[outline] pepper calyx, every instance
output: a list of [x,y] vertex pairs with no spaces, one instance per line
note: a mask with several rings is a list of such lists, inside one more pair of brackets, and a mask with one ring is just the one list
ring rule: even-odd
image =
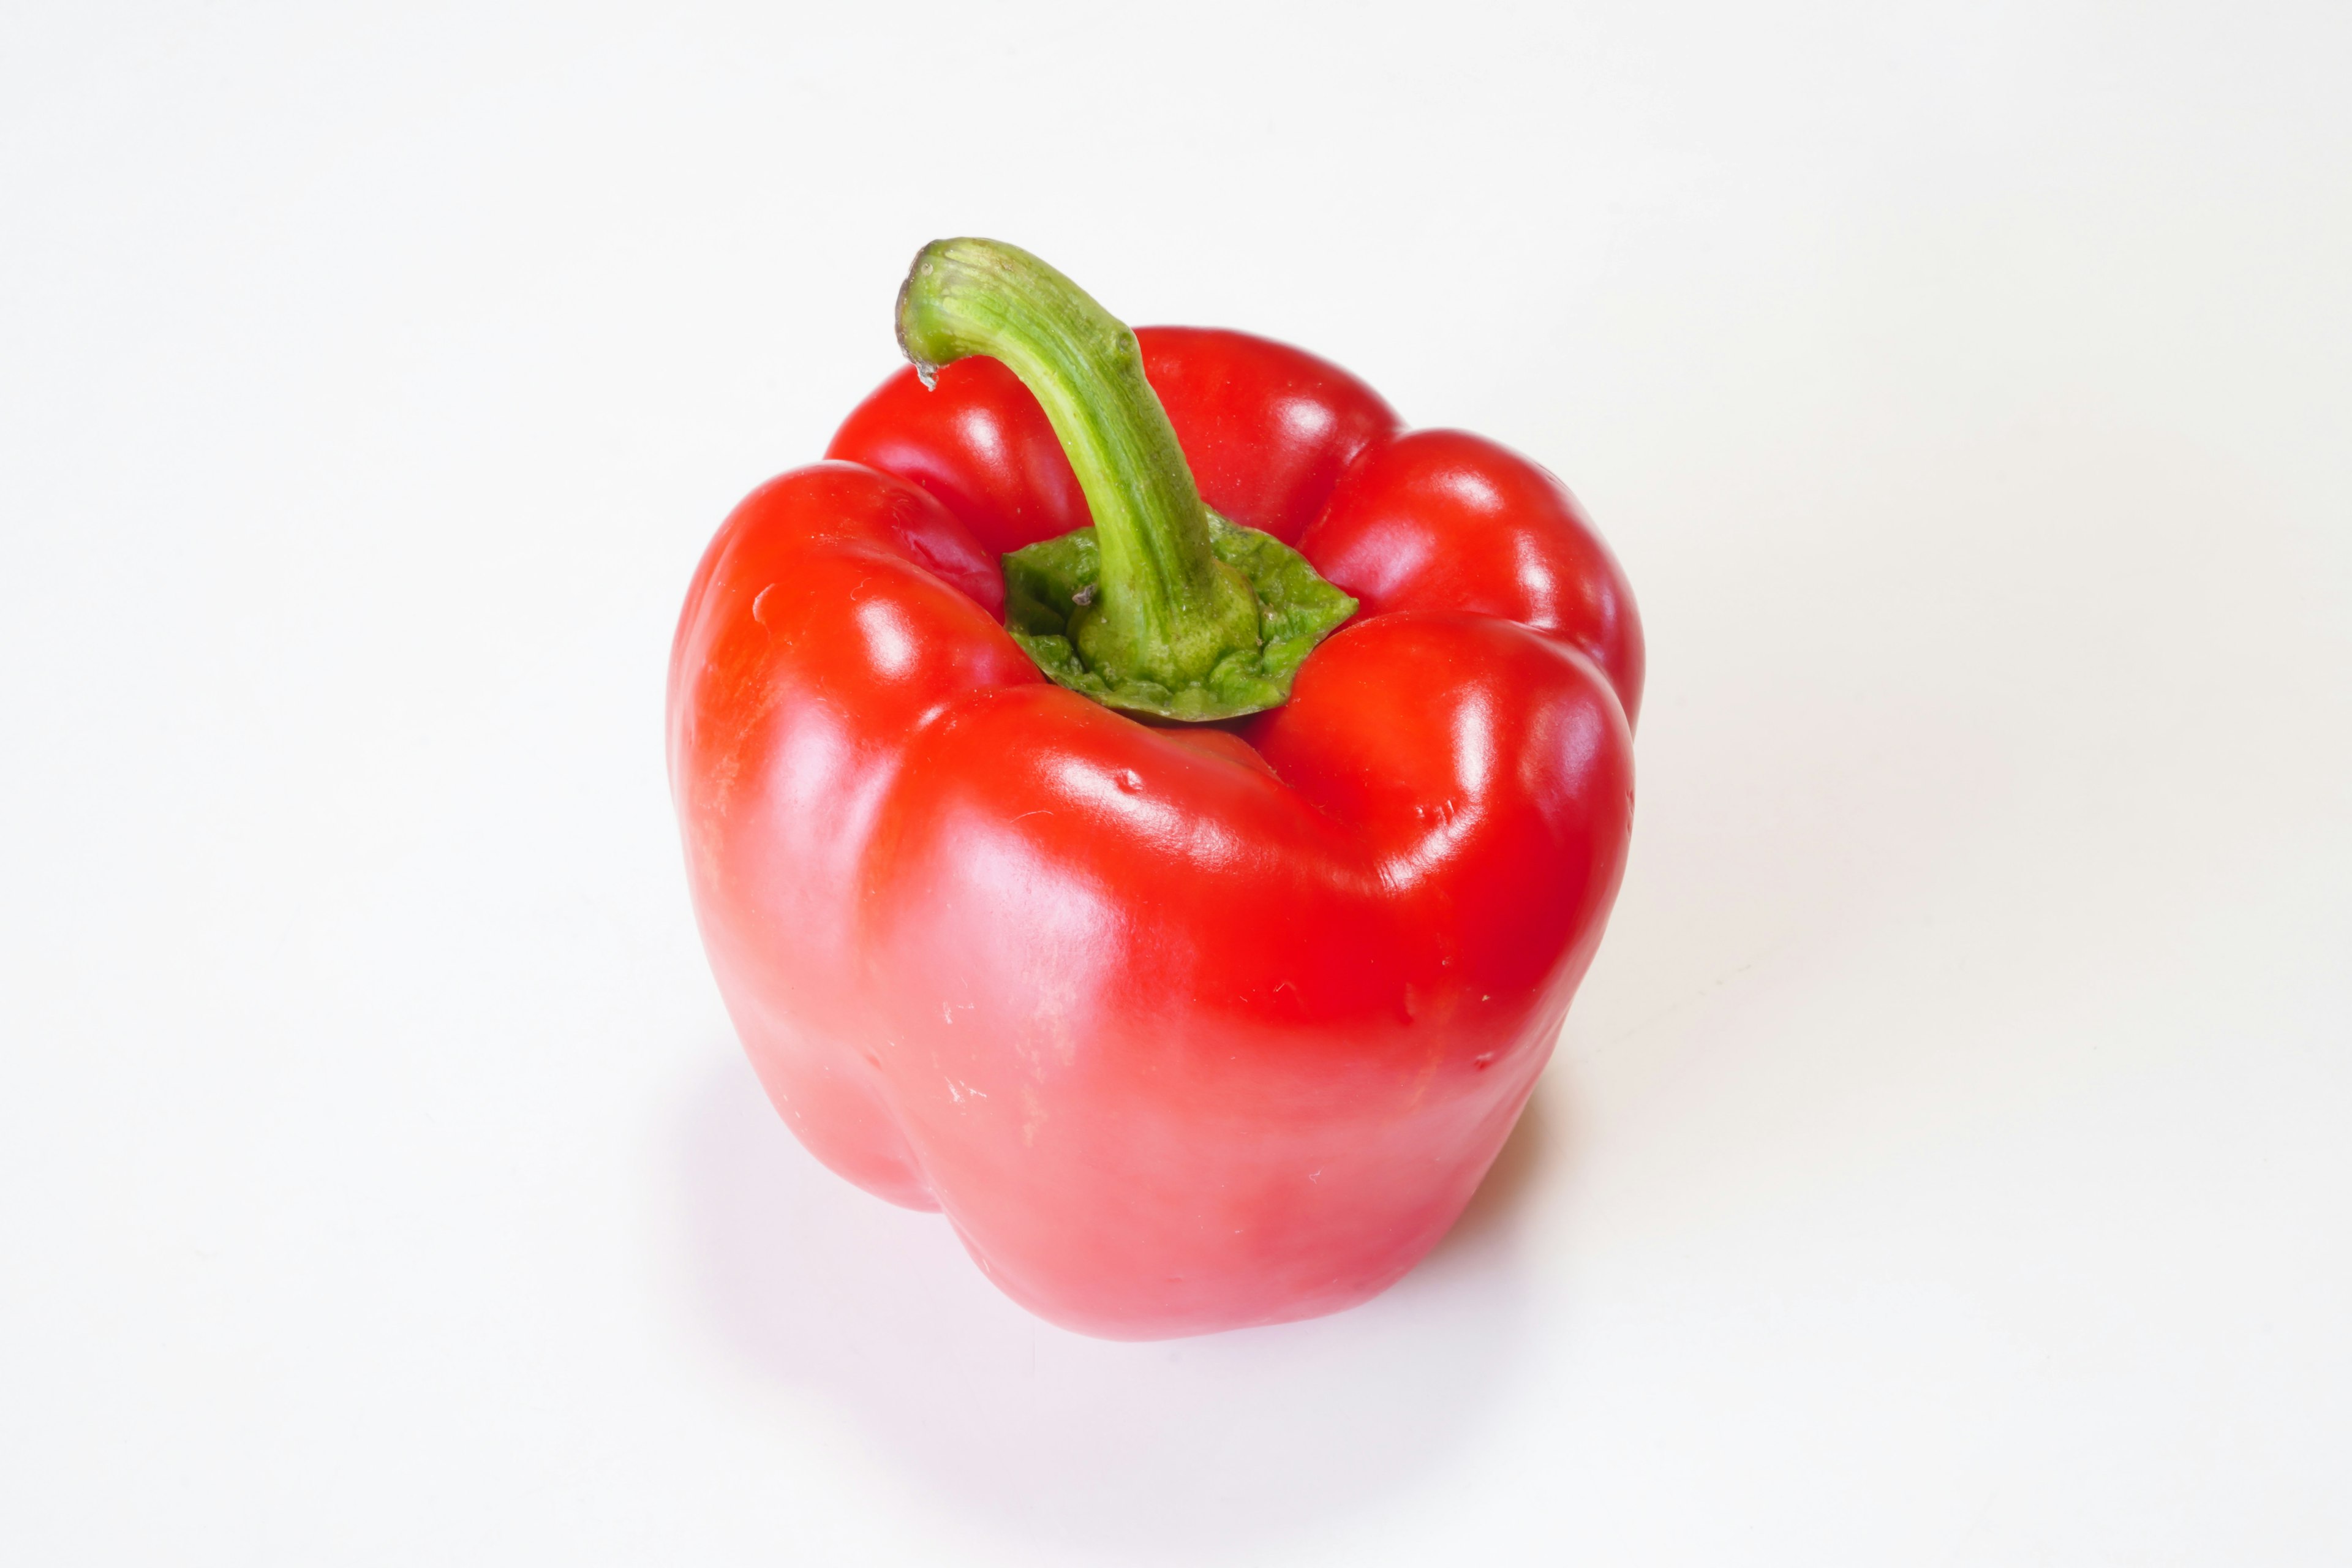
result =
[[1051,680],[1115,709],[1186,722],[1231,719],[1276,707],[1287,700],[1297,671],[1313,647],[1353,615],[1359,602],[1320,577],[1300,553],[1262,531],[1234,524],[1204,509],[1213,552],[1249,581],[1258,605],[1260,643],[1256,648],[1229,650],[1201,679],[1173,687],[1144,672],[1087,658],[1086,623],[1097,615],[1101,581],[1100,550],[1094,527],[1083,528],[1004,555],[1007,630]]

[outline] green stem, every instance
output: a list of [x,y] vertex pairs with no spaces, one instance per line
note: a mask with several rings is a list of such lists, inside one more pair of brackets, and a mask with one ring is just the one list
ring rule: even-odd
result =
[[1087,667],[1110,687],[1139,682],[1180,691],[1202,686],[1238,655],[1255,663],[1263,642],[1259,600],[1249,578],[1213,550],[1210,520],[1166,414],[1144,375],[1133,332],[1056,269],[1020,248],[983,238],[935,241],[920,252],[899,294],[897,326],[901,345],[927,380],[937,368],[970,355],[986,355],[1003,362],[1035,395],[1067,455],[1092,512],[1099,564],[1098,593],[1068,616],[1066,636]]

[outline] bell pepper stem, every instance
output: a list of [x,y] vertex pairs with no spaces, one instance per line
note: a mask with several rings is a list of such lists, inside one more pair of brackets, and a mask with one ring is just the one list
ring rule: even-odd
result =
[[897,315],[899,343],[927,381],[939,367],[971,355],[992,356],[1005,363],[1036,397],[1072,465],[1092,514],[1100,567],[1097,593],[1068,617],[1068,639],[1087,666],[1112,686],[1137,680],[1179,689],[1200,686],[1236,654],[1254,659],[1262,645],[1259,602],[1249,578],[1213,550],[1210,518],[1163,407],[1146,379],[1134,333],[1055,268],[1016,247],[977,237],[934,241],[919,254],[899,293]]

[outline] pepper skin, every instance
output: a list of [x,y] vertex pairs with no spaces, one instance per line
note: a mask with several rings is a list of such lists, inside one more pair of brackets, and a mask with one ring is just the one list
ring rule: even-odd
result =
[[1138,331],[1144,367],[1209,507],[1289,542],[1361,607],[1308,656],[1282,707],[1213,726],[1148,725],[1047,681],[1004,630],[1000,553],[1088,524],[1087,501],[1035,397],[994,359],[960,359],[927,387],[903,369],[848,416],[823,462],[769,481],[727,519],[691,581],[669,668],[669,762],[696,910],[722,994],[762,1084],[796,1135],[833,1170],[899,1205],[942,1209],[980,1267],[1013,1299],[1058,1324],[1108,1339],[1153,1339],[1309,1317],[1360,1303],[1401,1278],[1454,1222],[1520,1114],[1600,938],[1626,860],[1643,646],[1629,588],[1574,500],[1541,468],[1464,432],[1410,432],[1363,382],[1299,350],[1233,331],[1164,327]]

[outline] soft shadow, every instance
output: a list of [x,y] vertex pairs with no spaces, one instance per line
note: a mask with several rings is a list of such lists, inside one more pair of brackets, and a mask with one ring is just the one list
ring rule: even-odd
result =
[[1519,1254],[1527,1195],[1551,1163],[1559,1142],[1540,1091],[1461,1224],[1408,1279],[1364,1307],[1314,1321],[1158,1343],[1113,1343],[1081,1337],[1036,1320],[990,1287],[940,1216],[895,1209],[826,1172],[790,1135],[738,1057],[708,1069],[685,1106],[677,1142],[695,1281],[722,1341],[766,1377],[835,1403],[929,1497],[948,1499],[1018,1540],[1185,1561],[1281,1536],[1407,1486],[1443,1462],[1502,1384],[1526,1339],[1528,1292]]

